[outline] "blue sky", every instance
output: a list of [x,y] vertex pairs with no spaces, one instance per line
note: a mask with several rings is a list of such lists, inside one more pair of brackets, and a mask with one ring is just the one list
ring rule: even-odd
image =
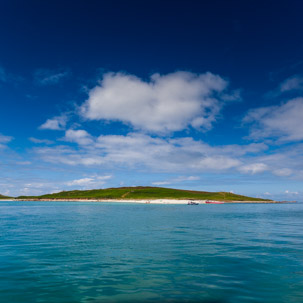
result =
[[303,22],[301,15],[303,6],[301,1],[166,1],[2,1],[0,5],[0,193],[9,195],[40,194],[64,190],[146,185],[213,191],[232,191],[236,193],[276,199],[300,200],[302,196],[303,162],[303,42],[302,38]]

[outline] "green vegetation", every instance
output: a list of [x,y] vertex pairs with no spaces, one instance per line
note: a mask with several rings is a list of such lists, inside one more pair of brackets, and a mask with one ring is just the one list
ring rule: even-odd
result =
[[129,200],[140,199],[191,199],[204,200],[211,199],[209,200],[234,201],[269,201],[263,199],[247,197],[226,192],[208,192],[184,190],[156,187],[123,187],[119,188],[114,188],[90,190],[83,190],[65,191],[57,193],[38,196],[21,196],[17,199],[125,199]]
[[0,194],[0,199],[11,199],[11,197],[5,196]]

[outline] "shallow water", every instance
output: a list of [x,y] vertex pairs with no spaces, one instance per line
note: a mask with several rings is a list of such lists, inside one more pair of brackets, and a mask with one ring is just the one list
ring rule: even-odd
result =
[[144,302],[148,301],[167,302],[210,302],[214,303],[243,302],[303,302],[303,204],[235,204],[190,206],[186,205],[170,205],[63,202],[2,202],[0,204],[0,302],[7,302]]

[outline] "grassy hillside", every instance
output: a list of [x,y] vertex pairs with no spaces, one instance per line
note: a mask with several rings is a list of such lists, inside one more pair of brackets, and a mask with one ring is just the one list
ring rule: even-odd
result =
[[197,199],[204,200],[208,199],[212,200],[237,201],[251,201],[262,200],[262,199],[243,196],[225,192],[210,192],[194,191],[154,187],[122,187],[120,188],[114,188],[90,190],[83,190],[65,191],[53,194],[48,194],[40,196],[20,196],[19,199],[33,198],[38,199],[127,199],[131,200],[136,199]]
[[11,197],[5,196],[0,194],[0,199],[11,199]]

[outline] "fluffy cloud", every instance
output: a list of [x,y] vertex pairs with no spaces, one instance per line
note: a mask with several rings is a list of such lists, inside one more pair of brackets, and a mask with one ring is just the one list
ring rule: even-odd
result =
[[[91,144],[83,144],[80,139],[76,138],[79,144],[79,148],[75,149],[72,147],[64,146],[37,148],[34,150],[43,160],[54,163],[61,163],[69,165],[100,166],[108,168],[117,168],[121,167],[136,168],[147,168],[156,171],[161,171],[172,172],[179,171],[186,172],[190,171],[197,172],[222,171],[237,167],[242,164],[238,157],[251,151],[251,147],[244,148],[236,145],[224,147],[212,147],[201,141],[196,141],[191,138],[165,139],[161,138],[156,138],[146,135],[136,133],[132,133],[124,136],[120,135],[113,135],[101,136],[94,139],[87,137],[88,133],[81,133],[85,135],[82,140],[90,140]],[[259,150],[264,150],[263,144],[260,144]],[[253,151],[257,150],[256,144],[253,144]]]
[[135,76],[119,73],[106,73],[99,85],[89,91],[89,99],[81,106],[81,114],[86,118],[92,120],[114,120],[129,124],[137,129],[154,133],[166,133],[183,130],[189,126],[199,129],[209,130],[216,120],[221,109],[225,101],[238,98],[237,93],[229,94],[226,91],[228,82],[217,75],[210,73],[201,74],[199,75],[188,72],[177,72],[165,75],[153,74],[149,81],[145,81]]
[[34,80],[36,84],[41,85],[53,85],[58,83],[64,79],[69,76],[70,72],[67,70],[55,70],[43,69],[39,69],[35,71],[34,76]]
[[[303,178],[303,160],[302,145],[288,146],[274,150],[268,150],[263,153],[268,147],[263,143],[255,143],[244,145],[211,146],[202,141],[191,138],[156,138],[148,135],[133,133],[126,135],[108,135],[95,138],[84,131],[79,133],[73,130],[69,139],[78,144],[78,147],[64,145],[49,147],[35,147],[34,151],[38,158],[54,164],[62,164],[72,166],[83,166],[88,169],[94,168],[114,170],[127,169],[139,171],[191,174],[205,173],[230,172],[251,175],[269,173],[281,178],[292,177]],[[180,181],[175,179],[159,181],[158,185]],[[179,179],[185,181],[190,179]]]
[[252,163],[261,163],[265,164],[270,172],[275,175],[282,178],[288,177],[303,179],[303,144],[290,144],[292,145],[287,145],[279,147],[267,154],[259,155],[253,159],[255,161]]
[[46,130],[64,130],[67,122],[67,117],[64,115],[60,115],[62,116],[58,116],[51,119],[49,119],[39,127],[39,129]]
[[276,137],[280,139],[280,141],[298,141],[303,140],[303,98],[299,97],[291,100],[278,106],[274,106],[259,108],[249,111],[249,112],[244,119],[244,122],[253,124],[251,132],[251,137],[257,139],[271,137]]
[[66,183],[67,186],[75,187],[76,186],[77,188],[88,189],[95,188],[99,187],[103,185],[107,182],[107,180],[111,179],[113,177],[110,175],[106,175],[102,176],[94,176],[78,179],[67,182]]
[[63,139],[63,140],[76,143],[82,145],[86,145],[93,144],[94,142],[91,135],[89,134],[84,130],[74,130],[70,129],[66,131],[65,136]]

